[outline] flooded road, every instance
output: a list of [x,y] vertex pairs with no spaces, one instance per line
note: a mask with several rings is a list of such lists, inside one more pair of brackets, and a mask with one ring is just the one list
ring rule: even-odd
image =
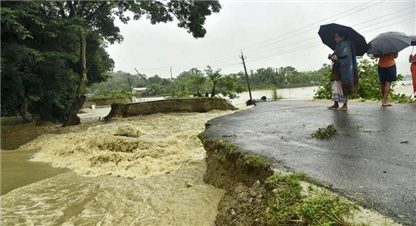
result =
[[[38,150],[29,163],[51,164],[55,167],[64,167],[72,170],[15,189],[1,196],[1,225],[213,225],[218,204],[225,191],[204,183],[202,179],[206,168],[205,151],[197,136],[204,128],[205,121],[229,113],[233,111],[213,111],[206,113],[192,113],[158,114],[147,116],[118,119],[108,123],[98,123],[87,128],[78,130],[73,128],[62,134],[46,134],[21,147],[17,152],[30,156],[30,150]],[[37,172],[23,172],[22,176],[2,169],[2,181],[17,178],[29,179]]]

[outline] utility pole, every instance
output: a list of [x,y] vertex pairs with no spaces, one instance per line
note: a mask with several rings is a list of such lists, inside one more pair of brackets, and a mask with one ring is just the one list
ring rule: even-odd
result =
[[137,75],[138,77],[143,79],[144,80],[148,83],[148,81],[146,77],[147,76],[142,74],[135,68],[134,68],[137,73]]
[[128,73],[127,76],[129,87],[130,92],[131,96],[131,101],[133,102],[134,101],[133,98],[132,88],[130,80],[130,77]]
[[246,69],[245,60],[246,58],[244,56],[242,50],[241,53],[240,59],[242,60],[245,72],[246,80],[249,92],[250,99],[247,105],[252,105],[253,103],[251,91],[250,84],[248,77],[247,71]]
[[146,88],[148,88],[150,84],[150,83],[147,79],[146,75],[145,74],[141,74],[135,67],[134,69],[137,73],[137,78],[141,79],[140,78],[144,80],[147,84],[146,83]]
[[290,86],[290,83],[288,81],[289,94],[289,99],[291,100]]
[[171,87],[172,97],[174,97],[173,82],[172,70],[172,66],[170,66],[170,74],[171,78],[170,83]]

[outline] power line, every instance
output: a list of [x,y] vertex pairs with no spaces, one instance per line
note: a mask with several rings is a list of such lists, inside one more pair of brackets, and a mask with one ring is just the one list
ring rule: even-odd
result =
[[[364,21],[366,22],[361,22],[357,24],[351,26],[354,27],[360,25],[365,24],[372,21],[376,20],[380,18],[384,18],[389,16],[397,14],[401,12],[406,11],[410,9],[412,9],[412,11],[413,13],[415,9],[413,8],[405,8],[401,10],[400,10],[390,13],[385,14],[381,16],[374,18],[370,20]],[[403,16],[401,15],[397,16],[399,17]],[[398,17],[393,17],[395,18],[390,18],[393,19]]]
[[[255,61],[272,57],[275,57],[285,55],[287,54],[296,52],[301,50],[313,48],[319,46],[323,45],[321,44],[315,44],[317,45],[312,45],[308,47],[304,48],[303,47],[299,47],[295,48],[290,51],[275,55],[271,55],[264,57],[251,60],[250,62]],[[416,17],[411,17],[413,18],[410,18],[393,23],[392,24],[384,25],[375,29],[369,30],[364,32],[368,32],[382,28],[397,24],[410,20],[415,18]]]
[[[280,49],[294,45],[298,43],[296,42],[297,43],[292,43],[285,45],[272,48],[274,49],[260,50],[255,51],[250,55],[255,55],[263,53],[272,51],[276,49]],[[390,14],[384,15],[355,25],[353,26],[357,26],[368,23],[375,20],[379,19],[379,18],[391,15],[395,15],[395,13],[397,13],[402,12],[413,8],[407,8],[392,13]],[[370,5],[360,9],[360,10],[350,13],[342,17],[344,17],[362,11],[366,9],[374,6],[384,1],[380,1],[375,4]],[[206,65],[216,62],[224,63],[236,58],[232,57],[234,56],[229,56],[229,57],[222,59],[223,60],[218,59]],[[167,66],[162,66],[164,67],[160,67],[148,69],[140,69],[147,71],[161,69],[169,67]],[[286,35],[290,34],[308,27],[309,25],[301,28],[288,33]],[[176,68],[184,68],[191,64],[184,64],[186,65],[173,66]],[[383,22],[387,20],[392,20],[404,16],[402,15],[381,21]],[[316,27],[309,29],[298,34],[294,34],[297,35],[302,34],[313,29],[316,29]],[[263,48],[272,45],[273,43],[266,44],[262,43],[265,46],[261,48]],[[224,67],[227,67],[236,65],[238,65],[233,63],[233,64],[224,65]],[[381,26],[369,31],[371,31],[376,30],[385,26]],[[373,26],[375,24],[367,26],[361,28],[361,29]],[[365,4],[353,8],[358,8],[362,7],[367,4]],[[411,17],[410,19],[408,19],[397,22],[398,23],[412,19]],[[287,38],[282,38],[281,41],[288,39],[290,37],[285,37]],[[296,48],[291,50],[299,51],[299,47]],[[414,12],[414,10],[406,14],[404,15],[407,15]],[[251,46],[257,46],[261,44],[256,44]],[[283,53],[282,55],[286,54],[291,52],[286,52],[288,53]],[[313,46],[315,42],[310,44],[311,45]],[[340,19],[338,18],[333,21]],[[393,24],[389,24],[388,26],[392,25]],[[320,22],[316,22],[314,23],[318,23]],[[197,68],[199,67],[195,67],[193,68]],[[349,11],[353,9],[348,10]],[[374,2],[369,2],[372,3]],[[345,13],[347,12],[342,12]],[[395,24],[397,23],[392,23]],[[291,37],[294,35],[290,36]],[[301,49],[303,48],[302,46]],[[221,66],[223,65],[218,65]]]
[[397,24],[403,22],[410,20],[415,19],[415,16],[412,17],[404,20],[401,20],[401,21],[394,23],[390,24],[380,27],[367,31],[368,32],[372,31],[385,27]]
[[[312,30],[315,30],[316,28],[317,27],[313,27],[309,29],[297,34],[292,35],[283,39],[278,40],[275,42],[276,44],[279,41],[287,40],[287,39],[300,35],[298,34],[302,34]],[[382,2],[377,2],[377,3],[364,8],[355,12],[347,14],[346,16],[351,15],[355,13],[359,12],[363,10],[371,7],[380,3]],[[269,46],[273,44],[274,44],[274,43],[270,43],[272,44],[269,44],[261,48],[263,48]],[[339,18],[336,19],[332,21],[335,21],[339,19]],[[345,17],[344,15],[343,17]]]
[[[283,46],[279,46],[274,48],[262,51],[255,51],[250,53],[251,57],[253,55],[261,54],[259,53],[269,52],[276,49],[281,49],[286,47],[288,46],[295,45],[300,42],[298,41],[299,42],[294,42]],[[401,18],[406,15],[411,14],[416,10],[414,10],[406,14],[395,17],[381,21],[377,22],[378,23],[384,22],[386,21],[390,21],[394,19]],[[371,20],[372,21],[377,20],[375,19],[385,18],[386,15],[385,15],[378,17]],[[358,26],[362,24],[365,24],[369,21],[365,21],[367,22],[359,23],[358,24],[351,26],[354,27]],[[400,10],[392,13],[394,13],[394,14],[410,9],[408,8],[404,10]],[[366,26],[359,29],[362,29],[373,26],[374,25],[369,25],[371,26]],[[315,37],[318,38],[318,36]]]
[[[259,43],[252,45],[249,48],[263,44],[263,47],[261,47],[255,51],[254,50],[255,54],[257,54],[261,53],[261,49],[265,48],[278,42],[279,42],[290,39],[291,38],[315,29],[316,29],[316,27],[312,27],[309,29],[299,33],[294,33],[305,28],[307,28],[314,24],[320,23],[320,22],[328,20],[330,17],[327,18],[313,23],[285,34],[276,40],[275,38],[266,40],[265,42],[273,41],[274,42],[264,45],[264,41],[263,43]],[[367,3],[366,4],[351,8],[351,9],[338,14],[338,18],[333,19],[333,21],[335,21],[341,18],[351,15],[369,8],[386,1],[387,0],[382,0],[384,1],[379,1],[374,4],[362,8],[364,5],[373,3],[375,1]],[[222,60],[219,59],[212,62],[219,62],[217,61],[224,62],[228,61],[235,58],[232,56],[224,57],[231,54],[228,54],[224,56]],[[348,13],[349,12],[354,9],[357,9],[355,8],[360,8],[362,9]],[[248,51],[251,56],[253,53],[249,51]],[[276,47],[273,49],[277,49],[282,47]],[[265,52],[272,51],[270,50],[266,50]],[[341,15],[344,14],[347,13],[349,14],[345,15]],[[286,46],[282,46],[284,47],[288,46],[287,44]],[[285,36],[287,36],[288,35],[290,36],[286,37]],[[292,35],[288,34],[294,34]]]
[[[285,34],[283,36],[279,36],[280,38],[276,39],[274,38],[272,43],[264,45],[264,47],[259,47],[262,48],[263,48],[290,38],[294,37],[312,30],[316,30],[316,26],[310,26],[312,25],[319,24],[332,18],[333,17],[329,17],[327,18],[314,23],[308,25]],[[354,9],[362,7],[363,5],[356,7],[353,8],[347,11],[342,12],[344,13],[336,14],[338,15],[338,19],[336,16],[332,21],[332,22],[337,21],[337,20],[356,13],[374,6],[381,3],[381,2],[386,1],[384,0],[383,1],[377,2],[376,3],[369,6],[367,6],[359,10],[353,12],[346,15],[341,15],[348,12],[349,12]],[[299,33],[295,33],[298,31],[309,27],[311,27],[310,28],[306,30]],[[285,37],[286,38],[281,38],[283,37]],[[255,45],[256,46],[259,44]]]
[[[290,46],[295,45],[299,43],[299,41],[295,42],[281,46],[278,46],[274,48],[266,50],[255,51],[250,53],[250,56],[257,55],[263,53],[272,51],[278,49],[282,49]],[[378,23],[386,21],[390,21],[404,16],[402,15],[400,16],[399,16],[388,19],[378,22]],[[373,21],[381,18],[385,18],[386,15],[382,15],[384,16],[377,17],[372,19],[371,21]],[[393,14],[387,14],[390,15],[395,14],[409,9],[409,8],[406,9],[397,11],[392,13]],[[369,21],[365,21],[367,22],[359,23],[353,26],[354,27],[363,24],[365,24]],[[369,25],[371,26],[367,26],[360,28],[362,29],[373,26],[374,25]],[[414,12],[414,10],[410,12],[403,15],[406,15],[410,14]],[[311,40],[314,42],[310,44],[312,45],[318,42]],[[318,36],[315,37],[318,38]],[[309,39],[308,41],[310,41]]]
[[359,28],[362,29],[374,26],[375,25],[379,25],[377,24],[382,23],[384,22],[394,20],[392,19],[402,18],[407,15],[411,14],[414,15],[415,10],[414,10],[410,12],[396,17],[387,19],[381,21],[377,21],[376,23],[368,25],[364,27]]
[[[312,23],[301,28],[297,29],[285,34],[282,36],[278,36],[261,42],[256,44],[247,46],[242,48],[246,50],[265,43],[272,41],[272,43],[268,44],[266,44],[266,46],[260,48],[268,47],[267,46],[277,42],[278,41],[286,40],[290,37],[291,37],[295,36],[300,34],[298,34],[290,35],[289,37],[283,38],[281,38],[287,36],[305,28],[311,27],[312,25],[317,24],[330,19],[335,18],[333,21],[335,21],[343,17],[348,16],[374,6],[381,3],[386,0],[381,1],[375,0],[376,1],[369,2],[359,6],[355,7],[352,8],[340,13],[338,13],[334,16],[329,17],[319,21]],[[221,56],[217,57],[216,56],[217,60],[211,62],[221,61],[229,58],[234,56],[230,56],[231,54],[234,55],[236,51],[234,51]],[[312,27],[312,28],[300,33],[301,34],[311,30],[316,29],[316,27]],[[193,65],[191,64],[186,64],[184,65],[180,65],[182,66]],[[367,6],[364,5],[371,4],[373,5]],[[362,6],[365,6],[365,7],[361,9],[358,8],[364,7]],[[345,13],[348,13],[348,14],[344,16]],[[356,11],[353,10],[358,9],[360,9]],[[377,2],[374,4],[371,3]],[[354,11],[351,13],[348,12]],[[226,59],[221,59],[224,58]]]
[[[250,53],[251,56],[263,53],[272,51],[278,49],[284,49],[285,47],[289,47],[294,45],[298,45],[299,43],[299,41],[298,41],[282,46],[277,46],[277,47],[266,50],[265,50],[258,52],[255,51],[254,53]],[[317,40],[311,39],[304,42],[301,42],[301,44],[305,44],[305,43],[313,41],[309,44],[313,44],[317,42],[317,41],[320,42],[320,39],[319,41]],[[318,37],[315,38],[318,39]]]

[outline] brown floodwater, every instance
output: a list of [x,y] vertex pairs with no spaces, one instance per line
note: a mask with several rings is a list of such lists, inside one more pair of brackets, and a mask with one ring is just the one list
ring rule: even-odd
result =
[[52,177],[61,173],[68,172],[69,170],[65,168],[56,168],[52,167],[50,163],[38,162],[29,161],[30,159],[37,150],[16,150],[8,151],[2,150],[0,151],[1,159],[1,195],[7,194],[9,192],[17,188],[25,186],[29,184],[34,183],[41,180]]
[[13,151],[1,151],[1,174],[2,186],[1,207],[1,225],[213,225],[217,210],[217,206],[225,191],[204,183],[203,178],[206,167],[205,152],[197,135],[204,130],[204,123],[212,118],[231,113],[233,111],[213,111],[206,113],[187,113],[163,114],[117,119],[109,123],[98,123],[82,129],[73,128],[62,134],[45,134]]

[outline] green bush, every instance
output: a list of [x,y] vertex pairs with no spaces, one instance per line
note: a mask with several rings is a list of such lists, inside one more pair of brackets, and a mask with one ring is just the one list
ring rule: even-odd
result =
[[284,175],[276,174],[268,178],[266,182],[267,189],[272,191],[266,214],[266,225],[302,226],[313,225],[311,226],[334,225],[340,225],[344,226],[351,225],[344,218],[352,214],[352,210],[356,208],[356,204],[351,203],[344,199],[325,190],[315,189],[310,186],[309,191],[310,195],[306,196],[302,194],[302,188],[299,181],[305,176],[303,174],[296,173]]
[[311,136],[317,139],[327,139],[331,137],[337,133],[337,131],[332,124],[331,124],[324,128],[320,128],[315,132]]
[[[358,91],[349,97],[351,99],[377,100],[381,100],[382,96],[381,95],[380,85],[378,73],[378,67],[376,61],[372,59],[361,59],[358,65],[359,75],[359,85],[360,87]],[[313,99],[331,99],[332,95],[330,77],[330,71],[328,71],[327,74],[319,83],[320,86]],[[398,102],[400,103],[411,102],[412,100],[410,96],[395,94],[394,89],[398,81],[402,81],[403,77],[400,73],[397,77],[397,81],[392,83],[392,89],[389,98],[392,101]]]

